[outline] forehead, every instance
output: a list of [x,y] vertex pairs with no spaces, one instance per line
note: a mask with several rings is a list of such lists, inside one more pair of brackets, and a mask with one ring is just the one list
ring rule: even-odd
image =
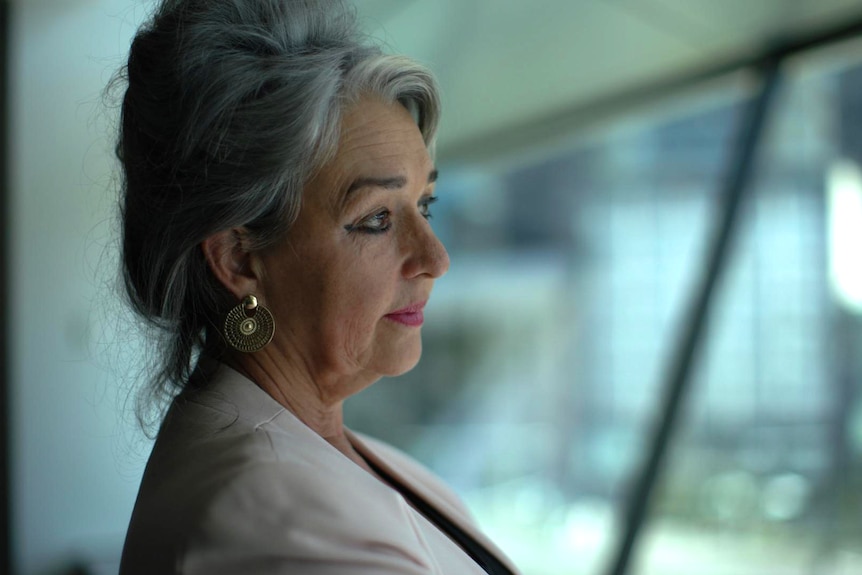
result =
[[399,103],[388,103],[374,97],[365,97],[346,110],[343,117],[338,148],[328,167],[336,176],[349,177],[358,172],[368,176],[398,173],[409,178],[413,169],[423,173],[424,178],[432,167],[432,162],[419,129],[410,113]]

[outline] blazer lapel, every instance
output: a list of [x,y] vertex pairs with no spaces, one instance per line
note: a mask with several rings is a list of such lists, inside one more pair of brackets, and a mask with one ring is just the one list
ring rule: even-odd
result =
[[397,463],[387,460],[383,454],[374,451],[356,434],[346,429],[344,430],[354,447],[360,454],[414,492],[460,528],[491,553],[513,573],[518,574],[518,570],[505,554],[488,538],[480,531],[473,521],[460,510],[452,505],[424,483],[403,473]]

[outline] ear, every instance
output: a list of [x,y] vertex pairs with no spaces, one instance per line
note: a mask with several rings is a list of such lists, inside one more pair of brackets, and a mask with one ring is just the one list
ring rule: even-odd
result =
[[250,294],[257,294],[260,286],[260,271],[253,261],[255,257],[247,250],[247,231],[243,228],[233,228],[218,232],[208,237],[200,244],[202,251],[210,269],[219,282],[239,300]]

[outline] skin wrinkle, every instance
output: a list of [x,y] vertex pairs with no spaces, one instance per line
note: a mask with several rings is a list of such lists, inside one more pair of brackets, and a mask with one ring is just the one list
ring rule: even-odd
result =
[[[343,433],[343,400],[385,376],[398,375],[413,368],[421,355],[420,329],[399,324],[385,317],[388,313],[428,299],[434,280],[448,270],[448,256],[423,215],[421,203],[434,190],[428,176],[436,172],[420,132],[409,112],[399,104],[388,104],[377,98],[363,98],[345,112],[339,147],[334,156],[305,187],[300,215],[281,242],[260,252],[243,254],[251,263],[234,267],[253,271],[247,274],[216,273],[237,298],[252,292],[274,313],[277,331],[271,344],[257,353],[229,355],[227,362],[243,373],[344,454],[368,470]],[[403,186],[395,190],[368,186],[347,195],[351,182],[367,178],[406,178]],[[390,211],[389,229],[381,233],[364,233],[362,223],[382,209]]]

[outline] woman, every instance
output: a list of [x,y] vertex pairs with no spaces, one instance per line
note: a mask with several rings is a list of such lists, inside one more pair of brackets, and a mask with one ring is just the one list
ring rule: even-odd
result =
[[440,113],[437,89],[429,73],[406,58],[387,56],[360,41],[350,13],[335,0],[164,0],[134,39],[129,58],[118,151],[123,169],[123,263],[127,292],[136,311],[161,331],[162,366],[149,389],[152,397],[172,397],[144,475],[123,551],[121,573],[360,574],[430,574],[515,573],[509,561],[478,531],[456,496],[428,471],[391,447],[347,431],[342,424],[342,401],[382,377],[406,372],[416,364],[421,352],[420,325],[434,281],[448,270],[448,255],[428,224],[437,173],[429,153]]

